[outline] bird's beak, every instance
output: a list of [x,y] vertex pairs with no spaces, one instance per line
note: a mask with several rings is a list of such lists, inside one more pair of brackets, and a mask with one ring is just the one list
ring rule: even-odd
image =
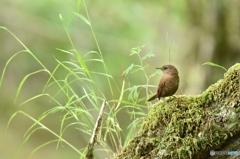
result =
[[162,71],[162,68],[155,68],[157,69],[161,69]]

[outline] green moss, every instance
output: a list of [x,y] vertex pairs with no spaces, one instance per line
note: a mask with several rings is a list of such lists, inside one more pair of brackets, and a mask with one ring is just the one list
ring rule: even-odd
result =
[[204,92],[200,95],[196,96],[184,96],[170,97],[165,100],[160,102],[152,107],[149,113],[146,117],[140,131],[137,136],[130,142],[128,146],[123,149],[122,153],[118,154],[118,158],[139,158],[143,159],[152,158],[199,158],[203,158],[203,155],[209,154],[209,152],[212,148],[216,149],[220,147],[228,137],[235,134],[240,131],[237,123],[239,122],[240,115],[238,114],[240,109],[240,64],[236,64],[228,70],[223,79],[212,85]]

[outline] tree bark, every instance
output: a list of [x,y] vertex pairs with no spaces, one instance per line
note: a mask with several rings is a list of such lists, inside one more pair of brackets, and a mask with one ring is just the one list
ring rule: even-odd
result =
[[[240,151],[238,155],[217,155],[218,151],[236,151],[240,149],[240,63],[238,63],[233,66],[224,74],[224,78],[212,85],[200,95],[194,96],[176,96],[176,98],[170,97],[164,101],[159,101],[157,104],[153,105],[149,113],[146,117],[139,132],[117,156],[116,158],[123,159],[163,159],[186,159],[190,158],[194,159],[215,158],[221,157],[228,158],[236,158],[240,157]],[[211,149],[215,151],[215,155],[211,157],[210,153]]]

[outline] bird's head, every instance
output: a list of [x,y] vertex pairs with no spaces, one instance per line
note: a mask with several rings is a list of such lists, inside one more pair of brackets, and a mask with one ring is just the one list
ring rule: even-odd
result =
[[164,74],[177,74],[178,76],[178,70],[172,65],[165,65],[160,68],[155,68],[157,69],[161,69],[162,70]]

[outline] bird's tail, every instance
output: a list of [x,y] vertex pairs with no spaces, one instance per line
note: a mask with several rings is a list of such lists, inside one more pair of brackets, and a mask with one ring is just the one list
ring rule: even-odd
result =
[[151,101],[157,98],[157,94],[155,94],[155,95],[148,99],[147,101]]

